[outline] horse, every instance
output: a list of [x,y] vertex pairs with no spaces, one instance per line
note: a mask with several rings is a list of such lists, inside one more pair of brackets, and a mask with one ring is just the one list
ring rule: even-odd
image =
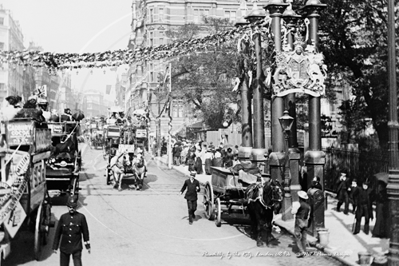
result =
[[110,167],[113,173],[113,177],[114,187],[118,185],[118,190],[121,191],[122,180],[124,176],[125,175],[124,170],[127,164],[129,164],[129,160],[127,159],[125,154],[121,153],[123,154],[117,152],[117,154],[111,159],[110,163]]
[[144,156],[140,153],[134,158],[132,163],[134,172],[135,180],[135,185],[137,190],[140,190],[143,186],[143,182],[147,171],[144,159]]
[[281,203],[283,199],[283,192],[282,187],[277,180],[271,179],[263,184],[258,182],[248,186],[245,192],[245,198],[247,202],[247,213],[250,215],[252,236],[257,242],[257,247],[263,246],[262,235],[263,231],[266,231],[266,245],[269,246],[269,242],[273,237],[271,233],[272,227],[273,213],[276,214],[280,211],[281,207]]

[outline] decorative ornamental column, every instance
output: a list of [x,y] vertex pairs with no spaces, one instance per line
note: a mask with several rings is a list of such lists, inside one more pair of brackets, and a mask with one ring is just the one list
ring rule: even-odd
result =
[[390,95],[389,100],[389,120],[388,124],[389,130],[389,178],[387,187],[387,191],[389,200],[390,215],[389,219],[390,229],[390,242],[388,258],[388,265],[393,266],[399,266],[399,178],[398,133],[399,123],[398,125],[397,110],[397,87],[396,83],[397,81],[396,77],[395,28],[395,14],[394,12],[395,4],[394,0],[388,0],[388,64],[389,86],[389,91]]
[[[298,148],[297,136],[296,101],[296,97],[295,93],[291,93],[286,96],[285,103],[286,108],[290,116],[294,118],[290,133],[288,142],[289,150],[289,155],[290,177],[291,177],[289,189],[292,201],[299,201],[297,193],[301,188],[299,181],[299,168],[300,152]],[[288,51],[294,51],[294,34],[296,30],[297,21],[302,17],[296,13],[292,8],[292,4],[293,0],[288,0],[286,1],[289,5],[282,15],[283,19],[286,24],[287,35],[284,39],[287,43],[283,43],[283,50]]]
[[[250,159],[253,144],[252,133],[252,118],[251,101],[252,97],[251,92],[248,85],[248,74],[244,64],[245,57],[241,57],[239,64],[239,69],[238,69],[240,82],[239,86],[241,95],[241,122],[242,126],[241,130],[242,136],[242,142],[239,148],[239,153],[238,155],[239,159]],[[235,24],[236,27],[250,24],[244,18],[247,9],[246,2],[242,0],[237,15],[238,18]],[[249,54],[249,35],[247,40],[244,35],[239,44],[240,54]]]
[[[320,118],[321,114],[320,96],[310,95],[308,104],[309,108],[309,150],[305,154],[305,163],[307,167],[308,187],[310,187],[311,182],[314,177],[319,177],[324,190],[324,176],[325,154],[322,150],[321,143],[321,122]],[[318,24],[319,12],[327,6],[318,0],[309,0],[304,7],[304,9],[310,22],[310,43],[317,51],[318,43]]]
[[[284,189],[285,193],[282,209],[282,219],[287,220],[293,218],[290,210],[291,206],[291,200],[286,181],[282,170],[284,167],[285,151],[284,144],[285,140],[283,130],[278,119],[283,116],[284,108],[284,99],[280,96],[273,96],[271,106],[271,127],[272,152],[269,157],[269,162],[271,178],[277,180],[282,184],[286,184]],[[272,19],[272,28],[274,36],[275,51],[280,53],[282,49],[281,38],[281,17],[288,4],[283,2],[283,0],[273,0],[268,3],[265,8],[268,10]]]
[[[264,97],[262,84],[264,75],[263,74],[262,66],[261,47],[261,33],[259,28],[257,28],[262,26],[261,25],[255,26],[253,35],[254,37],[256,61],[256,77],[253,81],[253,90],[252,88],[253,96],[253,138],[254,144],[251,153],[252,161],[258,164],[258,167],[262,163],[266,161],[265,156],[266,152],[267,152],[265,144],[264,115],[264,108],[263,99]],[[252,10],[246,18],[251,23],[258,21],[266,17],[266,12],[262,8],[258,8],[256,1],[254,1]]]

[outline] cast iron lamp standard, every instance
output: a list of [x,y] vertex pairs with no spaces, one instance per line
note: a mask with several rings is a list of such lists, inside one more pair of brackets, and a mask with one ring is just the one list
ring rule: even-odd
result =
[[291,130],[294,120],[294,118],[290,116],[286,109],[283,116],[278,119],[282,129],[284,133],[285,141],[285,151],[283,167],[282,176],[284,188],[284,194],[282,220],[288,220],[293,219],[293,215],[291,213],[292,200],[290,190],[290,184],[291,180],[290,171],[288,141],[290,136]]

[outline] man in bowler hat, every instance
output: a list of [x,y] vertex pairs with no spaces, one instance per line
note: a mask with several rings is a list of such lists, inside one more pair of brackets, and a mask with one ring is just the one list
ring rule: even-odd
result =
[[187,201],[188,210],[189,218],[189,222],[190,226],[193,222],[194,217],[195,219],[195,214],[194,214],[197,208],[197,194],[200,190],[200,185],[199,181],[195,179],[196,173],[197,172],[191,172],[190,174],[190,178],[186,180],[185,181],[181,190],[180,193],[181,195],[187,189],[185,196],[185,198]]
[[70,196],[67,201],[68,213],[63,214],[60,218],[57,225],[54,237],[53,248],[54,253],[57,253],[58,246],[60,249],[60,266],[68,266],[70,261],[70,256],[72,255],[74,266],[81,266],[82,264],[81,256],[83,247],[82,242],[82,236],[83,234],[84,245],[90,254],[91,249],[89,239],[89,231],[85,216],[82,214],[76,211],[77,205],[77,197],[73,196]]

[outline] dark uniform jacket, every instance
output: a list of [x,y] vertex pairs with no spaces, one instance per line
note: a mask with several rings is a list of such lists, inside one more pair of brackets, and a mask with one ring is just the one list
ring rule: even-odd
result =
[[200,190],[200,184],[198,180],[194,179],[192,183],[189,178],[186,180],[185,180],[184,184],[181,190],[181,194],[182,193],[187,189],[187,191],[185,195],[185,199],[192,201],[196,201],[197,199],[197,192],[201,191]]
[[308,221],[309,215],[311,208],[309,204],[303,201],[300,201],[300,206],[296,214],[295,221],[295,226],[296,226],[302,229],[307,227],[308,225]]
[[72,254],[83,249],[82,240],[82,234],[85,242],[89,240],[89,232],[88,227],[85,216],[79,212],[75,212],[73,215],[66,213],[61,216],[56,229],[55,233],[53,246],[53,250],[57,250],[61,239],[60,250],[65,253]]

